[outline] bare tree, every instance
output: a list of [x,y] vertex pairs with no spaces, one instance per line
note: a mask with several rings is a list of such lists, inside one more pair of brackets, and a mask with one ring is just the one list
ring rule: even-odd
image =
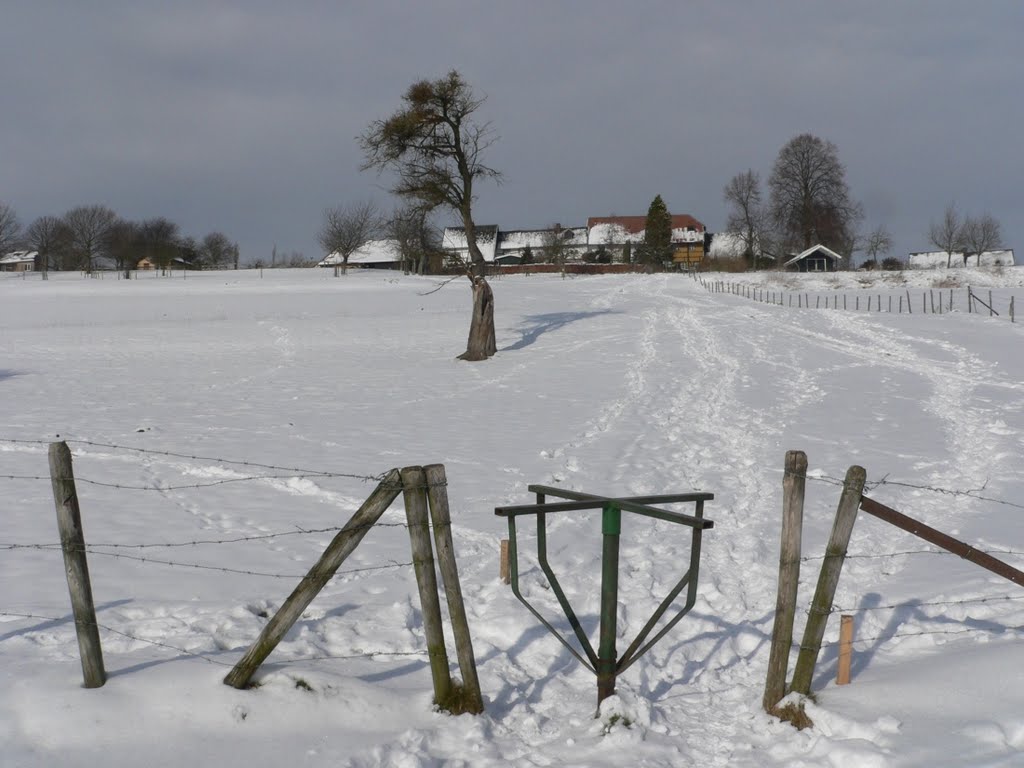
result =
[[114,211],[102,205],[79,206],[67,212],[63,218],[71,239],[71,249],[77,262],[76,267],[90,273],[94,270],[96,259],[108,254],[108,238],[111,228],[118,217]]
[[20,241],[21,229],[21,223],[16,213],[12,207],[6,203],[0,201],[0,255],[3,255],[17,246]]
[[194,248],[194,243],[188,243],[180,237],[178,224],[163,217],[155,217],[145,220],[140,225],[139,240],[140,251],[139,258],[147,258],[164,273],[173,266],[175,258],[183,258],[183,246]]
[[560,224],[556,223],[544,231],[541,237],[541,246],[543,250],[543,256],[546,261],[559,267],[563,280],[566,275],[565,265],[569,257],[573,254],[574,250],[567,242],[573,238],[573,233],[571,229],[563,229]]
[[728,231],[738,236],[743,244],[744,256],[753,269],[758,269],[758,258],[768,240],[769,216],[762,202],[760,175],[752,169],[733,177],[724,188],[723,195],[725,202],[731,206],[726,225]]
[[964,251],[963,236],[963,223],[954,203],[950,203],[946,208],[940,221],[931,223],[928,235],[929,242],[939,249],[947,254],[947,268],[952,266],[952,253]]
[[981,265],[981,254],[1002,247],[1001,223],[988,213],[976,218],[968,216],[963,223],[961,240],[964,250],[963,259],[966,266],[969,255],[976,255],[978,267]]
[[198,248],[198,265],[205,269],[215,269],[227,267],[233,265],[236,270],[239,252],[237,244],[232,242],[225,234],[216,231],[206,234]]
[[[343,206],[325,209],[323,216],[323,223],[318,236],[318,241],[328,256],[335,255],[341,258],[341,274],[347,274],[348,261],[352,254],[378,235],[382,227],[382,217],[375,203],[371,201],[365,201]],[[335,275],[338,275],[338,265],[335,265]]]
[[141,226],[134,222],[119,219],[112,224],[107,235],[107,243],[108,253],[115,263],[116,268],[123,273],[124,279],[130,279],[132,270],[135,269],[140,259],[141,231]]
[[802,134],[792,139],[780,150],[768,182],[771,193],[771,213],[774,223],[787,245],[806,249],[818,242],[839,251],[848,250],[854,240],[854,231],[863,214],[860,204],[852,199],[847,185],[845,167],[839,160],[837,147],[833,143],[809,134]]
[[867,235],[864,244],[864,252],[870,262],[878,263],[879,257],[884,255],[890,252],[893,246],[893,240],[891,235],[884,225],[880,225]]
[[388,238],[396,242],[405,273],[424,274],[430,256],[440,252],[440,239],[436,228],[430,222],[429,213],[416,205],[395,210],[385,225],[385,232]]
[[475,95],[460,73],[454,70],[436,81],[422,80],[410,86],[403,97],[404,106],[387,118],[373,122],[359,140],[365,157],[363,170],[392,171],[398,176],[392,192],[428,210],[444,207],[458,213],[462,221],[472,267],[468,274],[473,289],[473,312],[466,352],[458,357],[465,360],[484,360],[496,352],[493,311],[493,293],[485,278],[485,261],[478,245],[472,208],[475,197],[474,186],[478,180],[489,179],[500,180],[500,173],[483,162],[483,154],[496,138],[489,123],[478,124],[473,117],[485,100]]
[[47,279],[47,274],[50,268],[60,270],[74,268],[72,257],[71,245],[72,239],[68,228],[63,219],[53,216],[42,216],[33,221],[26,232],[25,238],[29,247],[39,253],[39,267],[43,274],[43,279]]

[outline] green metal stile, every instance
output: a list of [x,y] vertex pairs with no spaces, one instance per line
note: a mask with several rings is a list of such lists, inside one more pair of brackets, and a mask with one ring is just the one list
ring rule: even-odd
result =
[[[637,497],[614,498],[531,484],[528,490],[536,494],[536,504],[495,508],[495,515],[507,517],[509,532],[509,562],[511,586],[514,594],[541,623],[572,655],[597,676],[598,704],[615,692],[615,679],[671,630],[695,604],[703,530],[713,527],[713,522],[703,518],[704,502],[715,497],[709,493],[690,493]],[[661,603],[622,656],[618,656],[616,647],[619,579],[619,556],[623,511],[691,527],[692,536],[689,568]],[[548,513],[602,509],[602,567],[600,621],[598,648],[596,653],[548,561],[546,520]],[[536,515],[538,562],[578,642],[579,650],[556,630],[522,595],[519,585],[518,549],[516,519],[523,515]],[[687,591],[686,600],[681,610],[649,641],[648,636],[685,587]],[[649,505],[680,502],[695,503],[695,515],[689,515],[656,508]],[[571,499],[547,504],[547,495]]]

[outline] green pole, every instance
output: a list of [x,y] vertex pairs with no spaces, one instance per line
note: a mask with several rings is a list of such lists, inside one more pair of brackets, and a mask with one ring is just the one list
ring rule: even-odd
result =
[[602,519],[603,546],[600,630],[597,671],[598,697],[598,705],[615,692],[616,667],[616,648],[618,593],[619,547],[621,527],[621,509],[609,503],[603,507]]

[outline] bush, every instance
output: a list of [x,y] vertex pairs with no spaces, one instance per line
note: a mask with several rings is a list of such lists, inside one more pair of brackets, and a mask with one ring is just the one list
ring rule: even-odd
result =
[[886,257],[881,264],[881,269],[888,271],[901,271],[904,267],[903,263],[898,257]]
[[873,260],[867,260],[861,264],[860,269],[867,271],[873,271],[877,269],[878,265],[877,261]]

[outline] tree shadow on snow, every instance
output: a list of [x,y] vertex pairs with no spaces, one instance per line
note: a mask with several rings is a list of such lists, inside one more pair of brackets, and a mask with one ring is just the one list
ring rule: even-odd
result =
[[10,370],[4,369],[0,369],[0,382],[8,378],[12,378],[23,374],[19,373],[21,372]]
[[612,310],[599,310],[595,311],[575,312],[560,312],[526,316],[516,330],[521,336],[519,341],[498,350],[502,352],[519,350],[531,345],[542,335],[546,333],[559,330],[574,322],[603,315],[619,313]]

